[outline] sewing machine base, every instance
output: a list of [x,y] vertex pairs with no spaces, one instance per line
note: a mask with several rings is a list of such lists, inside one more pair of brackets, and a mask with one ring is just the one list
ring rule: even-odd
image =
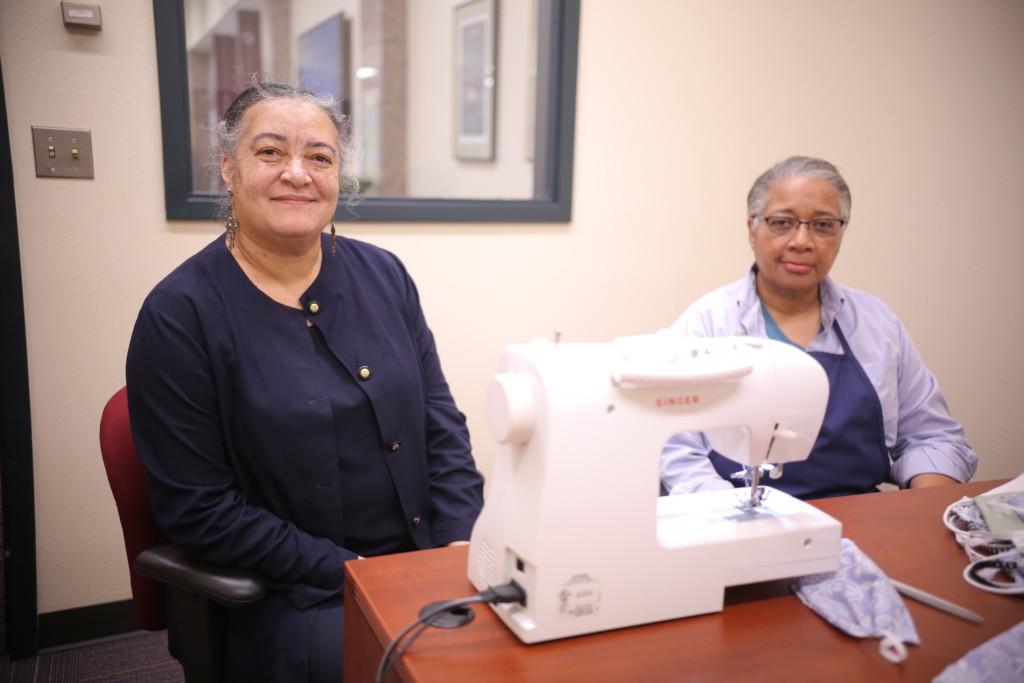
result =
[[481,589],[481,574],[497,571],[495,584],[514,581],[526,591],[526,604],[493,605],[495,612],[522,642],[531,643],[722,611],[725,587],[837,570],[842,525],[819,510],[780,491],[772,490],[758,510],[743,510],[739,502],[749,488],[657,498],[657,523],[649,538],[638,528],[628,553],[617,553],[616,547],[578,547],[571,534],[566,536],[558,553],[545,553],[546,565],[537,566],[511,548],[496,549],[485,528],[476,533],[470,554],[470,579]]

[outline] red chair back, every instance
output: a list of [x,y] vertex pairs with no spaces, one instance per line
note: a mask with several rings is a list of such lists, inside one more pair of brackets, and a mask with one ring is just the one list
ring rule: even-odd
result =
[[138,575],[132,566],[136,556],[145,549],[168,542],[156,524],[150,506],[148,490],[143,469],[133,443],[129,419],[126,388],[121,388],[107,403],[102,413],[100,425],[100,447],[108,479],[116,504],[122,528],[129,568],[135,615],[140,628],[153,631],[165,629],[167,625],[166,589],[162,583]]

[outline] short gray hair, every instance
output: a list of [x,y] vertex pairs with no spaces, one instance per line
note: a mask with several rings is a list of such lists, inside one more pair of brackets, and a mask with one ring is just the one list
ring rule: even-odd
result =
[[[340,155],[339,172],[339,191],[348,198],[349,206],[356,201],[360,183],[348,168],[355,157],[355,149],[349,133],[349,118],[340,112],[334,97],[330,94],[320,95],[306,88],[270,81],[263,82],[258,75],[253,78],[253,85],[237,96],[217,125],[216,156],[218,169],[220,160],[225,157],[236,160],[237,146],[242,133],[242,122],[246,111],[253,105],[262,101],[274,99],[293,99],[311,104],[319,108],[330,120],[337,132],[337,146]],[[220,202],[219,214],[222,219],[229,216],[227,196]]]
[[828,161],[810,157],[794,156],[776,164],[759,176],[748,194],[748,217],[759,216],[763,211],[772,188],[778,181],[792,177],[804,176],[824,180],[833,186],[837,191],[840,204],[841,218],[845,221],[849,220],[852,201],[849,187],[835,166]]

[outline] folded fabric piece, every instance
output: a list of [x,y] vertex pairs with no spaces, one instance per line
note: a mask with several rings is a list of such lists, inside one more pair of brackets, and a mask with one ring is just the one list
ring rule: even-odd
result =
[[932,682],[936,683],[1005,683],[1011,681],[1024,681],[1024,620],[1015,626],[970,651],[959,660],[948,666]]
[[893,663],[902,662],[908,656],[904,643],[919,645],[920,641],[912,617],[888,577],[848,538],[841,540],[840,566],[837,571],[794,578],[791,585],[802,602],[836,627],[852,636],[862,638],[882,638],[879,648],[880,654]]
[[987,526],[990,531],[998,533],[1010,533],[1020,530],[1024,530],[1024,492],[1015,492],[1011,493],[998,493],[974,497],[975,503],[981,511]]

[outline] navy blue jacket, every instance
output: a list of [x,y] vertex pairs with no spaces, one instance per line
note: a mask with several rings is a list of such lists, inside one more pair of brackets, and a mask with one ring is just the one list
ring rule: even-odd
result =
[[421,550],[468,538],[482,504],[483,480],[474,463],[464,416],[458,411],[448,388],[412,280],[396,256],[366,243],[340,238],[332,257],[327,236],[322,236],[323,261],[319,275],[302,300],[304,311],[283,306],[266,296],[251,283],[219,238],[176,269],[150,293],[139,314],[128,353],[127,384],[133,436],[148,477],[156,520],[170,540],[207,562],[256,570],[301,609],[336,594],[343,587],[343,563],[356,555],[342,546],[346,530],[338,493],[339,469],[332,412],[306,319],[321,329],[329,349],[362,386],[377,418],[381,457],[386,460],[413,542]]

